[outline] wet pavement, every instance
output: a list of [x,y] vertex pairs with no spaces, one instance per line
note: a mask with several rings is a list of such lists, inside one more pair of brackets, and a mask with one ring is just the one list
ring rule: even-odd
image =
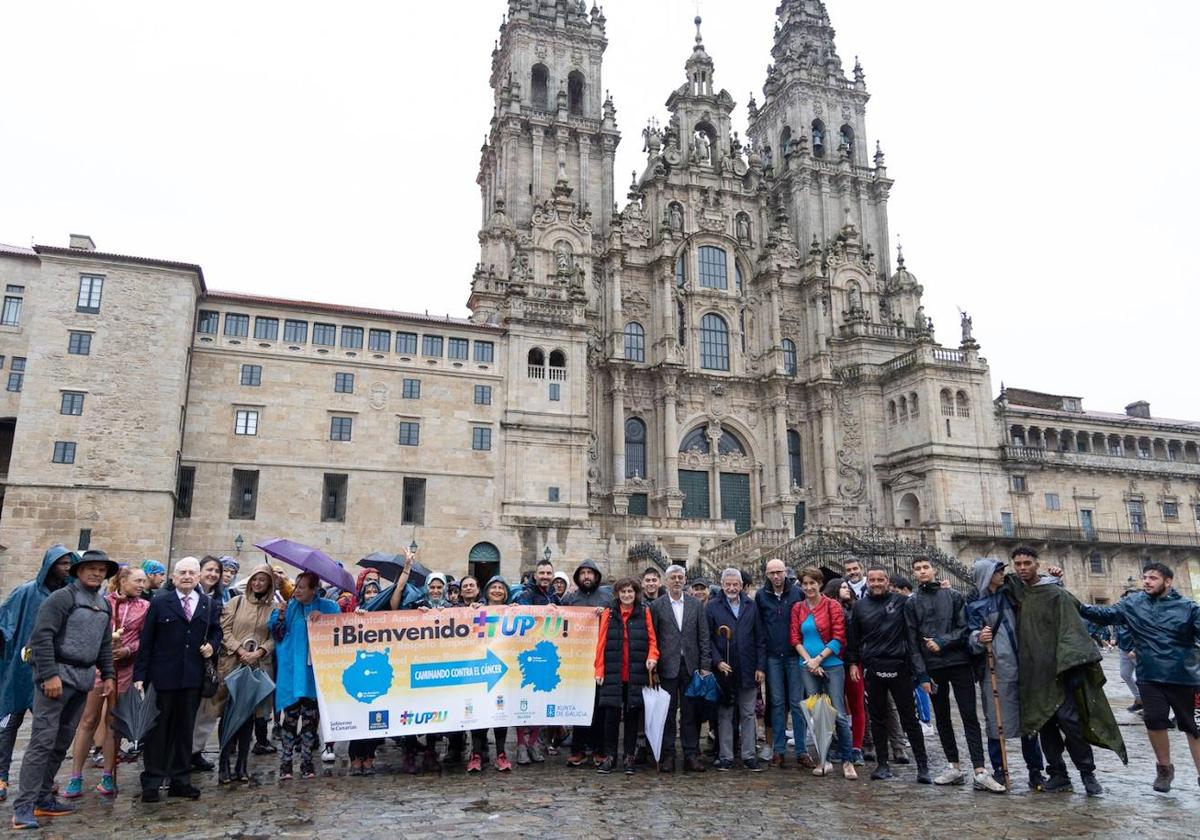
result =
[[[314,837],[367,838],[393,833],[406,838],[446,838],[485,834],[490,837],[757,837],[797,831],[813,837],[936,838],[1196,837],[1200,823],[1200,791],[1181,732],[1172,735],[1172,753],[1177,769],[1175,790],[1168,794],[1153,793],[1154,762],[1139,718],[1124,711],[1131,698],[1117,676],[1117,660],[1111,653],[1105,660],[1109,692],[1129,749],[1130,767],[1123,767],[1113,753],[1097,749],[1098,777],[1107,791],[1102,798],[1086,799],[1075,773],[1076,793],[1031,793],[1025,790],[1023,768],[1013,773],[1019,783],[1008,796],[977,792],[967,787],[939,788],[916,785],[913,766],[897,767],[896,781],[868,782],[869,764],[856,782],[816,778],[794,767],[757,773],[744,772],[661,775],[644,769],[631,777],[565,767],[565,750],[542,765],[520,766],[505,775],[488,768],[479,776],[467,776],[461,766],[438,775],[411,776],[393,772],[401,757],[394,746],[380,752],[380,773],[373,777],[350,777],[343,744],[336,763],[315,780],[278,782],[275,756],[251,757],[252,784],[218,787],[214,774],[195,774],[194,781],[204,791],[201,800],[143,804],[137,799],[136,767],[121,767],[122,792],[110,803],[91,793],[80,800],[77,815],[44,821],[43,837],[226,838],[247,840]],[[940,756],[935,735],[927,739],[936,774]],[[87,769],[85,791],[98,780],[99,770]],[[1010,741],[1016,768],[1022,768],[1017,743]]]

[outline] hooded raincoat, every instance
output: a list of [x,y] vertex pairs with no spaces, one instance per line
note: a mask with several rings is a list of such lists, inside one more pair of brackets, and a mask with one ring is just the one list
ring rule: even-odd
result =
[[[992,628],[993,636],[992,648],[1000,703],[1000,719],[1006,740],[1019,737],[1021,733],[1019,682],[1019,661],[1017,635],[1016,613],[1001,589],[993,593],[988,590],[995,570],[1004,568],[1004,563],[989,559],[978,559],[972,570],[973,582],[981,596],[967,604],[966,610],[970,651],[975,654],[984,654],[987,648],[979,642],[979,634],[985,626]],[[984,665],[982,699],[989,739],[999,739],[995,699],[992,692],[991,678]]]
[[45,552],[39,572],[35,578],[14,588],[0,607],[0,722],[13,713],[29,711],[32,707],[34,688],[33,674],[29,664],[22,660],[21,652],[30,639],[39,607],[52,592],[66,583],[67,577],[53,590],[48,580],[51,567],[62,557],[74,554],[63,545],[55,545]]
[[[238,652],[248,640],[253,640],[255,646],[266,650],[266,654],[257,663],[257,667],[269,675],[274,673],[274,655],[276,643],[270,632],[270,619],[276,607],[276,586],[270,565],[263,564],[253,570],[246,582],[244,594],[234,597],[223,609],[220,620],[223,636],[218,658],[218,670],[223,679],[242,665]],[[269,586],[263,595],[257,597],[250,588],[250,578],[259,573],[265,574],[270,580]],[[223,701],[226,697],[223,683],[218,697]]]
[[[578,588],[572,592],[568,592],[562,599],[562,606],[582,606],[605,607],[610,605],[614,597],[610,587],[603,585],[603,575],[592,560],[584,560],[576,569],[573,575],[573,580]],[[593,589],[585,591],[579,584],[580,580],[580,572],[585,569],[589,569],[596,574],[596,585]]]
[[274,628],[281,617],[284,625],[282,638],[276,633],[275,655],[277,664],[275,700],[276,709],[282,712],[302,699],[315,700],[317,696],[314,675],[309,655],[308,618],[311,613],[338,614],[340,610],[334,601],[318,597],[306,605],[293,598],[282,609],[276,608],[270,615],[269,626]]

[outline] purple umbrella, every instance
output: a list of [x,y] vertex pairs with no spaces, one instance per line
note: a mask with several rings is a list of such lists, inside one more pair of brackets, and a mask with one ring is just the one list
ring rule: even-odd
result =
[[345,591],[355,592],[355,579],[348,571],[322,551],[287,539],[277,538],[255,545],[270,556],[307,572],[311,572],[321,579]]

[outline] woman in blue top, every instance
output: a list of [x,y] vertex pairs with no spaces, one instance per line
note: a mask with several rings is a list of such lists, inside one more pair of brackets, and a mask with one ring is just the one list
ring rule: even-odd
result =
[[[807,696],[826,693],[837,712],[836,741],[842,760],[843,775],[847,779],[858,779],[853,762],[853,746],[849,722],[845,709],[845,668],[839,656],[846,644],[845,617],[841,605],[820,593],[825,578],[819,569],[805,569],[799,576],[805,598],[792,607],[790,641],[804,664],[801,674]],[[833,764],[827,760],[814,770],[814,775],[825,776],[833,770]]]
[[276,684],[275,697],[276,709],[282,713],[280,781],[291,780],[293,771],[293,756],[298,736],[300,740],[301,775],[304,779],[314,778],[313,752],[319,742],[318,728],[319,720],[315,680],[309,654],[308,622],[320,614],[337,614],[341,611],[334,601],[317,597],[319,579],[309,571],[298,576],[293,594],[283,610],[274,610],[269,621],[276,644]]

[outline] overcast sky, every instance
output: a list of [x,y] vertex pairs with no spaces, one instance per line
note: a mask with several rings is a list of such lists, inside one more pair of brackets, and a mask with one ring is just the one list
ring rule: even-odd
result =
[[[40,2],[5,4],[0,121],[0,243],[66,245],[68,232],[91,233],[101,250],[199,262],[211,288],[461,316],[478,254],[478,158],[491,113],[490,56],[505,0],[376,3],[214,2]],[[867,142],[882,141],[894,186],[890,217],[944,344],[958,344],[958,307],[971,312],[994,382],[1083,396],[1086,408],[1116,410],[1136,399],[1150,400],[1155,416],[1200,419],[1195,350],[1200,295],[1194,263],[1200,172],[1189,146],[1200,134],[1195,33],[1200,30],[1200,4],[1189,0],[1010,0],[1001,4],[945,0],[827,0],[847,71],[860,55],[871,94]],[[605,5],[610,43],[603,72],[625,136],[618,158],[617,195],[644,161],[640,130],[680,82],[694,35],[695,0],[610,0]],[[776,0],[703,0],[704,36],[718,80],[738,100],[737,127],[744,135],[749,92],[762,99]]]

